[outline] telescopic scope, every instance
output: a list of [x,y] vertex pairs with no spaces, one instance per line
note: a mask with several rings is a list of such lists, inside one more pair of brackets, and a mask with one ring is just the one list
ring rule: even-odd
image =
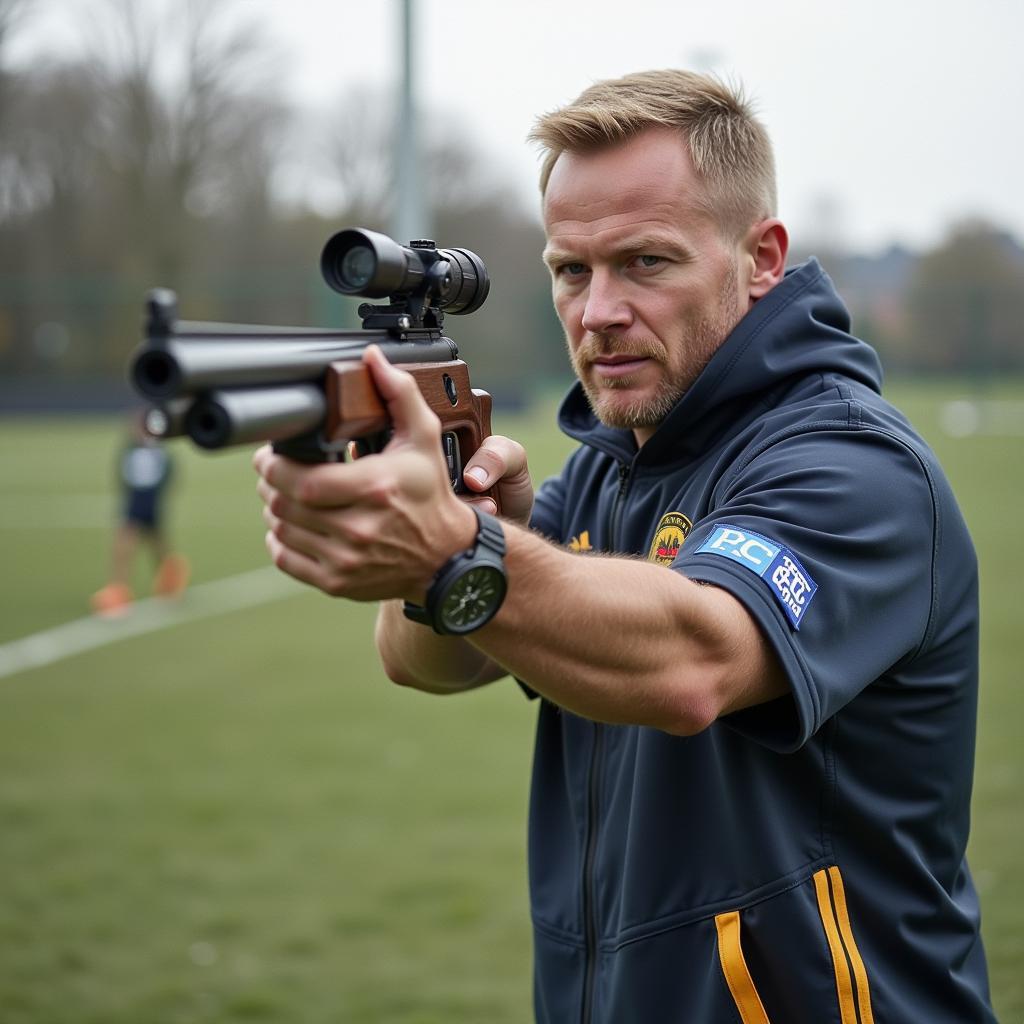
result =
[[489,291],[489,278],[483,261],[473,252],[462,248],[438,249],[430,240],[417,240],[404,247],[386,235],[365,229],[345,229],[332,236],[325,245],[321,257],[321,270],[326,283],[333,289],[343,294],[400,301],[408,298],[423,297],[427,305],[455,314],[472,313],[482,305]]

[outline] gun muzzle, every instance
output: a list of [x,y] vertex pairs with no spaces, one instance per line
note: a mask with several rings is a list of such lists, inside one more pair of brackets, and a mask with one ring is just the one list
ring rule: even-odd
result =
[[326,409],[323,392],[315,385],[297,385],[282,387],[213,391],[199,398],[192,406],[185,419],[185,430],[196,444],[207,449],[217,449],[237,444],[290,439],[314,430],[324,422]]

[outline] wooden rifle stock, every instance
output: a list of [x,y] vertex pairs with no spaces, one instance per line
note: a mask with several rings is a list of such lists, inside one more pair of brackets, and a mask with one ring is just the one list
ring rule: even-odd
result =
[[[492,399],[489,393],[471,387],[468,367],[464,361],[458,359],[440,363],[404,363],[397,368],[411,374],[428,405],[441,421],[442,436],[452,435],[457,443],[444,447],[450,475],[458,490],[467,493],[462,485],[462,466],[471,459],[491,430]],[[328,367],[325,384],[327,410],[323,436],[327,442],[335,445],[384,433],[390,425],[386,407],[375,386],[368,368],[360,361],[346,360],[332,363]],[[496,489],[492,489],[482,493],[499,505]]]

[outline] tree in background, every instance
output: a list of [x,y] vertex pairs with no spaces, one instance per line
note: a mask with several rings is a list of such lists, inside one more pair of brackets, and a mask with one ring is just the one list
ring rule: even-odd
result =
[[0,295],[16,337],[3,360],[15,369],[33,369],[40,351],[32,342],[41,325],[60,321],[70,327],[73,342],[64,369],[94,368],[118,373],[135,339],[143,290],[157,282],[182,289],[190,276],[206,273],[204,226],[216,215],[245,224],[234,238],[242,246],[272,218],[269,197],[275,150],[285,120],[283,108],[272,97],[272,50],[254,28],[227,17],[228,0],[194,0],[174,6],[139,5],[130,0],[106,0],[100,12],[90,11],[82,27],[88,53],[79,59],[47,63],[4,78],[15,83],[5,114],[5,147],[0,159],[0,237],[4,242],[0,271],[6,283]]
[[[142,296],[154,284],[178,290],[183,315],[189,318],[355,326],[354,302],[331,294],[319,277],[318,254],[329,234],[348,223],[388,231],[395,187],[392,95],[352,90],[315,117],[292,110],[273,91],[270,76],[283,60],[253,24],[239,24],[231,0],[191,0],[183,5],[104,0],[82,25],[83,56],[29,67],[11,76],[16,97],[0,168],[0,348],[0,366],[8,373],[79,376],[90,371],[118,377],[137,338]],[[473,322],[448,324],[486,384],[509,397],[538,376],[566,376],[567,366],[538,256],[543,240],[537,220],[525,213],[504,178],[468,142],[471,133],[429,111],[424,117],[422,173],[439,243],[473,248],[487,261],[492,277],[491,298]],[[284,179],[292,181],[290,204],[282,199]],[[295,191],[304,173],[307,189]]]
[[262,207],[272,166],[272,150],[282,111],[272,96],[273,51],[254,23],[237,23],[229,0],[195,0],[156,8],[129,0],[106,0],[111,14],[94,48],[104,75],[97,126],[109,184],[126,216],[120,240],[119,265],[133,269],[144,266],[165,281],[180,282],[185,274],[196,220],[207,214],[239,207]]
[[972,219],[954,225],[944,242],[920,258],[906,298],[907,316],[906,357],[916,366],[939,371],[967,372],[982,377],[1024,365],[1021,343],[1024,333],[1024,252],[1009,235],[984,220]]
[[17,121],[14,111],[20,84],[19,77],[7,69],[6,59],[9,42],[15,30],[29,8],[28,0],[0,0],[0,219],[8,209],[17,203],[16,195],[9,195],[8,190],[14,187],[17,177],[15,170],[18,152],[13,134]]
[[[568,378],[569,366],[551,303],[548,276],[540,257],[545,239],[538,220],[526,212],[507,178],[470,141],[473,134],[446,111],[425,110],[422,116],[420,173],[432,222],[424,227],[440,246],[468,247],[483,258],[492,280],[488,301],[471,319],[449,318],[445,329],[458,341],[478,380],[507,402],[525,399],[538,384]],[[363,90],[345,98],[344,104],[324,116],[325,127],[312,135],[327,140],[319,152],[321,177],[336,183],[354,223],[386,232],[393,219],[398,176],[391,157],[395,151],[395,118],[380,118],[380,111],[396,110],[396,99],[385,93]]]
[[[355,327],[355,302],[330,293],[320,278],[317,259],[326,237],[347,224],[389,231],[397,178],[393,165],[395,96],[378,90],[348,90],[319,112],[296,111],[281,98],[279,67],[288,60],[233,0],[98,0],[80,10],[83,47],[78,56],[12,69],[4,59],[9,39],[30,19],[37,0],[0,0],[0,376],[64,378],[81,394],[86,374],[121,383],[127,355],[137,342],[143,295],[156,284],[176,289],[186,318]],[[854,256],[842,250],[842,210],[826,195],[812,209],[817,251],[849,300],[857,330],[879,346],[888,367],[962,372],[1024,367],[1024,347],[1018,343],[1024,255],[1014,241],[987,224],[965,224],[925,257],[897,248],[877,257]],[[479,252],[492,274],[491,296],[477,315],[448,323],[481,384],[507,400],[527,396],[538,381],[568,381],[568,365],[539,255],[544,240],[535,212],[527,212],[499,163],[472,146],[472,132],[444,111],[421,112],[421,167],[432,220],[422,233]]]

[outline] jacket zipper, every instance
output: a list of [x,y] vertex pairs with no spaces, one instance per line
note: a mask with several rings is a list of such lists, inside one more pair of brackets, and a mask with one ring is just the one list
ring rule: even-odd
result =
[[590,763],[589,786],[589,824],[584,863],[583,902],[586,949],[586,957],[581,1016],[581,1024],[590,1024],[592,1013],[593,991],[596,978],[597,934],[597,925],[594,907],[594,867],[598,833],[597,820],[599,809],[599,792],[600,764],[603,747],[604,732],[601,723],[594,723],[594,741]]
[[630,480],[630,465],[621,462],[618,466],[618,489],[613,504],[610,518],[609,535],[610,549],[613,553],[616,549],[616,543],[624,501]]
[[[594,888],[594,865],[599,832],[598,821],[600,806],[600,771],[603,752],[604,728],[602,724],[594,722],[594,741],[589,770],[588,795],[588,831],[583,870],[583,910],[586,947],[586,957],[581,1016],[581,1024],[590,1024],[593,1010],[593,995],[596,978],[596,964],[598,940]],[[618,467],[618,488],[611,511],[609,526],[609,547],[614,552],[622,510],[630,479],[630,466],[621,462]]]

